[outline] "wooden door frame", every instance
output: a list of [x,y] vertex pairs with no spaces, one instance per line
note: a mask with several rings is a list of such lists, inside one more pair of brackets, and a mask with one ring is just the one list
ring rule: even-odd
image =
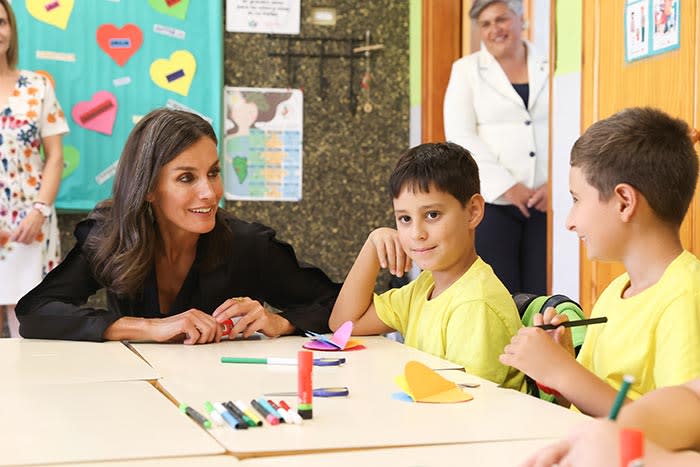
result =
[[[470,0],[423,0],[421,5],[422,21],[422,105],[421,122],[422,142],[445,141],[443,118],[443,102],[453,62],[462,56],[479,49],[478,33],[471,28],[471,21],[468,15]],[[549,111],[551,116],[552,105],[551,94],[554,71],[555,31],[555,17],[554,0],[549,0],[553,3],[550,12],[550,81],[549,90],[550,94]],[[547,215],[547,290],[551,292],[552,272],[552,217],[551,202]],[[532,25],[534,21],[533,1],[525,3],[525,15]],[[549,194],[551,200],[551,129],[552,123],[550,119],[550,161]],[[526,33],[532,34],[532,26]]]
[[422,111],[421,119],[422,135],[422,142],[436,142],[445,140],[443,121],[443,102],[451,70],[452,63],[462,56],[461,42],[462,38],[462,0],[423,0],[421,8],[422,14]]

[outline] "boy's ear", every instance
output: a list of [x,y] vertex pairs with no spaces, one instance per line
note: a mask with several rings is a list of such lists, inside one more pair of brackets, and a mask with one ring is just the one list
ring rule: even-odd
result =
[[468,225],[470,229],[475,229],[479,225],[483,218],[485,209],[485,203],[484,199],[481,195],[477,193],[472,196],[467,202],[466,208],[468,213]]
[[625,222],[629,222],[638,209],[640,198],[639,200],[640,194],[636,189],[630,185],[625,183],[620,183],[614,189],[613,194],[616,203],[616,207],[622,221]]

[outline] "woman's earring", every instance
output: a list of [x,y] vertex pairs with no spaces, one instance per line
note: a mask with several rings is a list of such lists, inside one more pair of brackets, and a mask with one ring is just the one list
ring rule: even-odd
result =
[[522,26],[523,30],[527,30],[529,27],[529,21],[527,20],[523,20]]

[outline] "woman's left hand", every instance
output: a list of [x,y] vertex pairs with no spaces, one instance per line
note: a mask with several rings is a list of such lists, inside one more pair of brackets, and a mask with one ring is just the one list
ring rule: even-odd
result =
[[239,318],[232,328],[230,335],[235,336],[239,333],[243,333],[244,338],[250,337],[254,332],[260,332],[269,337],[277,337],[283,335],[291,334],[295,329],[288,320],[276,313],[271,312],[264,308],[260,302],[251,299],[247,297],[238,297],[229,299],[224,302],[214,311],[212,315],[219,323],[223,323],[226,319]]
[[528,199],[527,204],[528,208],[534,208],[542,212],[546,212],[548,207],[548,184],[544,184],[537,188],[533,195]]
[[42,214],[35,209],[31,208],[26,216],[21,222],[18,227],[14,230],[10,236],[10,241],[26,244],[30,244],[37,240],[37,238],[40,232],[45,219]]

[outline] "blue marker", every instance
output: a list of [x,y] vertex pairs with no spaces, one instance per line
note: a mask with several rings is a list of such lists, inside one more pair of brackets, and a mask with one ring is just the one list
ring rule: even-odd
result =
[[267,410],[274,416],[278,418],[281,422],[285,422],[284,416],[283,418],[280,413],[268,403],[266,399],[262,398],[258,398],[257,401]]

